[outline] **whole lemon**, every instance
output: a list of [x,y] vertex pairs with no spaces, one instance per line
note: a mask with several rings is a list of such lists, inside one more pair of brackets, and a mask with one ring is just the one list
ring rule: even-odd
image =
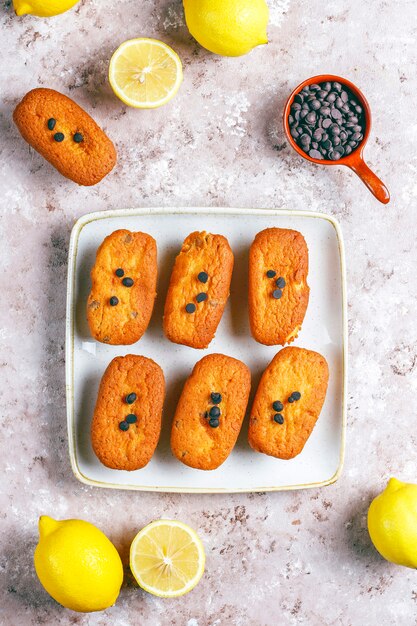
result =
[[371,539],[378,552],[388,561],[411,568],[417,568],[417,484],[405,483],[391,477],[385,490],[372,501],[368,513],[368,528]]
[[13,0],[13,4],[15,12],[18,16],[29,14],[39,17],[48,17],[57,15],[67,11],[75,5],[80,0]]
[[264,0],[183,0],[186,23],[191,34],[203,47],[214,53],[225,56],[237,56],[244,55],[257,46],[268,42],[266,30],[269,16],[268,6]]
[[42,585],[54,599],[65,607],[80,612],[100,611],[114,604],[118,596],[123,579],[123,566],[117,550],[107,537],[95,526],[85,521],[73,519],[57,521],[47,516],[41,516],[39,522],[40,540],[35,550],[34,561],[36,572]]

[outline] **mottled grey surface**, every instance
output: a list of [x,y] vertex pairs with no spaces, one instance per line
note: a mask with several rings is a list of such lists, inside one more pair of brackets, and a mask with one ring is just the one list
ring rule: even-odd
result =
[[[416,29],[414,0],[331,0],[271,0],[270,44],[236,60],[216,57],[201,49],[187,34],[180,0],[82,0],[73,11],[48,21],[15,17],[7,1],[1,3],[1,263],[1,455],[2,461],[0,622],[9,626],[48,624],[179,626],[354,625],[409,625],[417,623],[417,573],[385,563],[371,546],[366,529],[366,510],[373,495],[383,488],[389,476],[417,482],[415,425],[417,378],[416,195]],[[347,250],[349,299],[350,377],[346,466],[339,483],[321,490],[289,493],[214,496],[160,495],[100,490],[83,486],[72,477],[67,450],[64,386],[64,337],[67,248],[73,220],[89,211],[134,206],[191,205],[270,207],[319,210],[336,215],[343,227]],[[126,561],[130,541],[140,527],[159,516],[176,517],[198,529],[207,550],[207,573],[190,595],[166,602],[135,589],[128,574],[117,605],[101,614],[79,615],[62,609],[43,591],[34,574],[32,556],[37,540],[37,519],[40,514],[90,519],[113,539]],[[306,76],[327,71],[347,76],[363,89],[373,109],[374,126],[367,150],[368,161],[388,184],[393,198],[387,208],[377,203],[356,177],[344,168],[317,167],[300,160],[285,142],[279,117],[287,93]],[[96,117],[116,143],[120,160],[114,172],[95,188],[81,188],[64,179],[24,143],[11,121],[12,109],[24,93],[35,86],[49,86],[69,94]],[[174,102],[159,110],[142,112],[125,108],[112,94],[106,78],[109,57],[121,40],[142,35],[158,37],[175,47],[184,62],[184,83]]]

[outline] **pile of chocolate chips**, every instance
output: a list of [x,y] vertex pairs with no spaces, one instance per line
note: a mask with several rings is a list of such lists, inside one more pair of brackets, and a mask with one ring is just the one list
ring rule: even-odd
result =
[[305,87],[295,95],[288,120],[291,135],[299,147],[312,158],[336,161],[343,157],[348,155],[359,146],[364,137],[366,124],[363,108],[358,99],[346,86],[338,82],[329,82],[314,83]]

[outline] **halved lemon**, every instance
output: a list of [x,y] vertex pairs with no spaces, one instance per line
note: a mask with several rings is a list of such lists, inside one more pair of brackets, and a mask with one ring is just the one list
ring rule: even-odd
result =
[[181,522],[173,520],[158,520],[149,524],[138,533],[132,543],[130,550],[130,567],[133,574],[140,587],[151,594],[167,598],[177,597],[185,594],[192,590],[198,583],[204,571],[205,561],[205,552],[201,541],[195,531],[187,525]]
[[181,84],[183,77],[181,60],[174,50],[164,43],[158,40],[146,38],[139,38],[126,41],[120,45],[111,58],[109,69],[109,80],[115,94],[127,105],[138,108],[156,108],[169,102],[177,92]]

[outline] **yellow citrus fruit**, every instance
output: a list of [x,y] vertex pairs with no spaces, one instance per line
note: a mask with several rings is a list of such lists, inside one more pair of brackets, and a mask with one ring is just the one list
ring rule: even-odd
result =
[[138,108],[156,108],[169,102],[177,92],[181,84],[183,77],[181,60],[172,48],[161,41],[147,38],[138,38],[124,41],[114,53],[111,59],[109,69],[109,80],[115,94],[127,105]]
[[80,612],[100,611],[113,605],[118,597],[123,578],[123,566],[117,550],[107,537],[95,526],[85,521],[73,519],[57,521],[47,516],[41,516],[39,522],[40,540],[35,550],[34,559],[36,572],[41,583],[46,590],[54,599],[65,607]]
[[214,53],[225,56],[238,56],[246,54],[256,46],[268,43],[266,30],[269,17],[268,7],[265,0],[183,0],[186,23],[191,34],[203,47]]
[[412,568],[417,568],[417,484],[405,483],[391,477],[385,490],[372,501],[368,513],[368,528],[371,539],[377,550],[385,559],[394,563]]
[[18,16],[29,14],[40,17],[48,17],[57,15],[65,12],[74,6],[80,0],[13,0],[13,4],[15,12]]
[[177,597],[189,592],[197,585],[204,571],[205,561],[205,555],[202,543],[195,531],[187,525],[178,521],[168,520],[158,520],[149,524],[138,533],[132,543],[130,551],[130,566],[133,574],[140,587],[152,594],[161,597],[168,598]]

